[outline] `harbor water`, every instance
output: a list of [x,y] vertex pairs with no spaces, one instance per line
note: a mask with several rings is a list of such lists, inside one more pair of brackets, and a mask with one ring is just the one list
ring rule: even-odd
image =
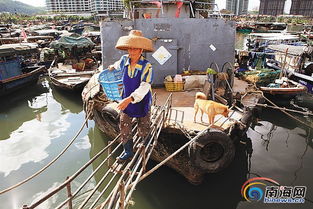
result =
[[[257,124],[248,130],[247,137],[252,141],[251,156],[246,157],[243,145],[239,145],[234,162],[224,171],[214,174],[207,174],[203,183],[196,186],[189,183],[182,176],[166,166],[162,167],[148,178],[139,183],[133,197],[133,205],[129,208],[144,209],[238,209],[288,208],[313,209],[313,183],[312,179],[313,167],[313,130],[280,112],[276,110],[264,109],[261,114]],[[19,91],[0,101],[0,190],[5,189],[23,180],[39,170],[57,156],[75,135],[85,120],[85,116],[82,106],[82,102],[79,94],[71,94],[52,88],[46,78],[42,78],[38,84],[23,90]],[[16,209],[21,208],[23,204],[29,204],[43,195],[60,185],[66,178],[70,176],[107,144],[109,139],[104,136],[91,120],[66,153],[41,174],[23,185],[4,194],[0,195],[0,209]],[[270,178],[286,186],[307,186],[305,203],[293,204],[273,204],[258,202],[248,202],[242,196],[240,191],[244,182],[253,177],[265,177]],[[60,203],[58,197],[54,197],[37,208],[47,209],[53,208]],[[296,115],[302,121],[312,126],[312,118]],[[73,185],[77,187],[85,179],[79,178],[74,181]],[[87,176],[92,172],[92,167],[82,175]],[[148,168],[155,166],[155,162],[149,161]],[[93,179],[91,188],[97,183],[98,179]]]

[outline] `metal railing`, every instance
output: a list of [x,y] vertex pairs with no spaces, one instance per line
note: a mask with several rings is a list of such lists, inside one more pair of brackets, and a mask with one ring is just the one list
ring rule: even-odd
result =
[[[108,169],[98,182],[92,189],[87,191],[88,196],[81,202],[77,208],[81,209],[86,208],[90,209],[95,207],[99,208],[125,208],[129,203],[132,194],[141,176],[146,173],[146,165],[157,142],[158,137],[167,118],[172,105],[172,94],[170,94],[163,106],[155,106],[151,111],[151,126],[148,137],[145,140],[138,136],[136,124],[132,130],[135,150],[133,158],[128,162],[120,163],[116,160],[112,161],[112,156],[117,154],[122,144],[123,143],[119,142],[120,134],[107,145],[71,176],[66,178],[64,182],[52,191],[35,201],[30,205],[24,205],[22,209],[33,209],[37,207],[54,196],[66,189],[67,198],[57,206],[53,208],[57,209],[66,208],[72,209],[74,204],[74,200],[81,195],[83,189],[87,190],[88,187],[98,171],[106,165],[107,165]],[[77,189],[73,193],[72,190],[71,183],[81,175],[96,160],[107,153],[105,158],[92,172]],[[104,188],[100,190],[100,186],[104,186]],[[105,200],[99,203],[101,198]],[[110,193],[106,197],[105,193]],[[156,99],[155,94],[152,98]]]

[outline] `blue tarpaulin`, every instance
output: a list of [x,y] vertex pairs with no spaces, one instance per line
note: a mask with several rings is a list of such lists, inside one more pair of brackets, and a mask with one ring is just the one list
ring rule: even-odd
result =
[[0,62],[0,80],[4,80],[18,75],[21,75],[22,73],[21,65],[19,60],[17,59],[15,60],[13,60],[5,62]]

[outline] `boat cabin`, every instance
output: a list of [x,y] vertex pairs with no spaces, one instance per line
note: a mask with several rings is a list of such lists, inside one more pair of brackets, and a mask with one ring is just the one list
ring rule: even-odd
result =
[[39,56],[38,45],[33,43],[22,43],[18,44],[6,44],[0,46],[0,96],[8,95],[12,92],[37,81],[40,74],[44,73],[45,67],[43,66],[38,66],[38,58]]
[[313,46],[301,46],[279,45],[270,45],[269,48],[275,52],[275,59],[271,62],[267,64],[274,68],[283,70],[286,74],[294,80],[307,87],[308,92],[313,93]]

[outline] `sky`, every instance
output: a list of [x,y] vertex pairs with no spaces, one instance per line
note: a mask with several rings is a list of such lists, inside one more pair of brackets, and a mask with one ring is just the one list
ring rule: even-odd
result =
[[38,7],[42,7],[45,6],[45,2],[47,1],[43,0],[16,0],[22,2],[23,2],[23,3]]
[[[39,7],[45,6],[45,0],[16,0],[33,6],[41,6]],[[248,10],[250,10],[254,9],[259,6],[259,4],[260,0],[249,0],[249,6]],[[215,0],[215,1],[218,5],[219,9],[225,9],[226,7],[226,0]],[[286,3],[285,8],[285,12],[289,11],[291,4],[291,0],[287,0]]]

